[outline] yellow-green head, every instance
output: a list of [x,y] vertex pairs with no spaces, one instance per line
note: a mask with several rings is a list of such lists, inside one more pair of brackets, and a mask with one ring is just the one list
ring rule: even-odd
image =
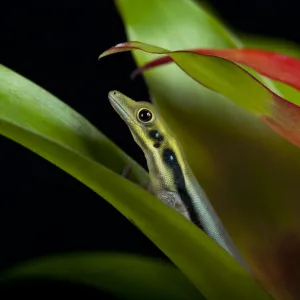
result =
[[[167,126],[164,121],[160,118],[155,108],[151,103],[140,101],[135,101],[131,99],[123,94],[117,91],[110,91],[108,97],[111,104],[115,110],[126,123],[130,130],[136,143],[145,151],[154,150],[154,148],[158,149],[163,146],[171,142],[170,138],[170,132]],[[169,139],[165,139],[166,136]]]

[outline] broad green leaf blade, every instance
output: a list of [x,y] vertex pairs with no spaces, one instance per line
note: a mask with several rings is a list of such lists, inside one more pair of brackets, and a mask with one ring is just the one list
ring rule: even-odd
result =
[[0,274],[0,283],[15,280],[42,278],[67,281],[95,287],[112,295],[124,299],[137,300],[144,299],[154,300],[152,299],[197,300],[204,299],[195,288],[181,272],[172,265],[161,260],[131,254],[111,253],[69,253],[60,255],[42,257],[37,259],[31,260],[12,267]]
[[[11,115],[15,115],[15,119],[18,123],[13,120],[5,120],[5,114],[0,115],[0,133],[33,151],[59,167],[83,183],[104,198],[127,218],[133,221],[136,226],[164,252],[181,270],[207,299],[221,300],[226,299],[255,299],[262,300],[271,298],[260,287],[257,283],[235,260],[197,227],[182,216],[134,183],[127,180],[109,169],[66,146],[32,129],[28,129],[25,122],[17,119],[18,105],[12,105],[9,109]],[[5,103],[5,98],[0,98],[1,104]],[[27,97],[23,97],[24,103]]]
[[[221,50],[196,51],[171,51],[148,44],[136,42],[129,42],[119,44],[109,49],[100,55],[100,58],[115,53],[132,50],[141,50],[149,53],[158,54],[166,54],[184,71],[195,80],[214,91],[224,95],[259,118],[268,125],[275,131],[294,144],[300,147],[300,107],[289,102],[275,94],[253,77],[246,71],[237,65],[212,53],[219,53]],[[228,53],[220,56],[233,56]]]
[[2,65],[0,65],[0,118],[7,121],[10,121],[27,129],[35,131],[52,139],[63,146],[68,147],[81,154],[121,174],[125,165],[132,165],[132,180],[139,183],[144,183],[148,177],[144,169],[140,166],[96,128],[88,121],[67,105],[40,87]]
[[[200,85],[173,64],[154,69],[144,74],[152,100],[159,111],[178,138],[194,173],[201,184],[239,249],[244,255],[256,276],[277,299],[299,299],[298,287],[299,283],[300,263],[297,259],[292,260],[294,273],[289,273],[289,261],[285,260],[286,252],[284,245],[293,253],[299,253],[300,229],[299,206],[300,150],[282,138],[254,116],[224,97]],[[199,48],[230,48],[243,46],[240,42],[224,29],[219,31],[221,24],[193,1],[187,0],[143,0],[142,4],[136,0],[116,0],[115,2],[124,22],[128,40],[139,41],[172,50]],[[139,67],[157,56],[135,50],[133,55]],[[269,80],[263,82],[276,93],[276,89]]]

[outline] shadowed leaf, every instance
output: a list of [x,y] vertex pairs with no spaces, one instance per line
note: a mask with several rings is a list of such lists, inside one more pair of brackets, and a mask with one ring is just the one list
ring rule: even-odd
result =
[[177,300],[192,299],[199,300],[204,299],[195,288],[181,272],[170,264],[160,260],[136,255],[115,253],[73,253],[53,256],[43,257],[22,263],[11,268],[0,276],[0,281],[4,283],[12,280],[37,279],[41,278],[68,281],[98,288],[122,299],[129,299],[134,300],[145,299],[172,299]]

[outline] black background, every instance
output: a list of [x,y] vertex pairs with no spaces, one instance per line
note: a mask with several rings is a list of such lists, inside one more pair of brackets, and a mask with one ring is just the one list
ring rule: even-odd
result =
[[[145,167],[144,156],[133,140],[127,128],[110,106],[107,99],[107,92],[113,89],[119,90],[138,100],[148,99],[147,89],[141,77],[133,82],[128,76],[135,66],[129,53],[120,54],[98,61],[97,57],[101,52],[118,43],[126,40],[123,24],[114,6],[113,1],[98,1],[98,5],[87,1],[65,5],[61,2],[59,6],[47,1],[43,5],[32,2],[13,2],[1,7],[1,63],[21,74],[52,93],[75,109]],[[0,168],[1,172],[0,217],[0,266],[5,267],[22,260],[35,256],[53,253],[86,250],[115,250],[161,257],[165,257],[147,238],[117,211],[92,191],[50,163],[10,140],[0,137]],[[249,1],[233,0],[212,0],[212,4],[227,23],[235,29],[249,33],[285,38],[300,43],[299,26],[299,8],[296,1],[288,0],[253,0]],[[64,284],[64,291],[83,295],[87,298],[99,297],[99,293],[88,289]],[[39,286],[55,296],[57,289],[49,288],[48,283]],[[27,292],[29,288],[21,285],[17,291]],[[28,292],[33,295],[38,294],[36,287]],[[16,293],[15,288],[7,287],[10,293]]]

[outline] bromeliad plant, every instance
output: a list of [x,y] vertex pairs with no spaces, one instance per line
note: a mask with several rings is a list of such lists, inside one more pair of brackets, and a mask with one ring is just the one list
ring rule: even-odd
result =
[[[234,36],[219,22],[192,0],[117,0],[116,4],[124,20],[129,40],[145,42],[129,42],[117,45],[105,52],[101,56],[132,49],[139,68],[134,75],[143,72],[155,105],[176,135],[183,147],[191,167],[253,272],[253,278],[231,257],[195,226],[138,186],[147,182],[147,173],[133,160],[76,112],[47,92],[1,65],[0,100],[0,133],[30,149],[58,166],[99,194],[129,219],[165,253],[178,268],[161,261],[121,254],[101,253],[48,257],[13,267],[2,274],[2,280],[38,276],[74,281],[98,287],[126,299],[298,299],[300,295],[298,284],[300,277],[300,225],[298,196],[300,191],[299,106],[299,61],[293,57],[264,51],[239,49],[246,45],[254,45],[254,40]],[[132,168],[130,181],[119,175],[127,164]],[[263,45],[256,43],[256,48],[268,49],[268,41]],[[164,54],[157,59],[153,54]]]

